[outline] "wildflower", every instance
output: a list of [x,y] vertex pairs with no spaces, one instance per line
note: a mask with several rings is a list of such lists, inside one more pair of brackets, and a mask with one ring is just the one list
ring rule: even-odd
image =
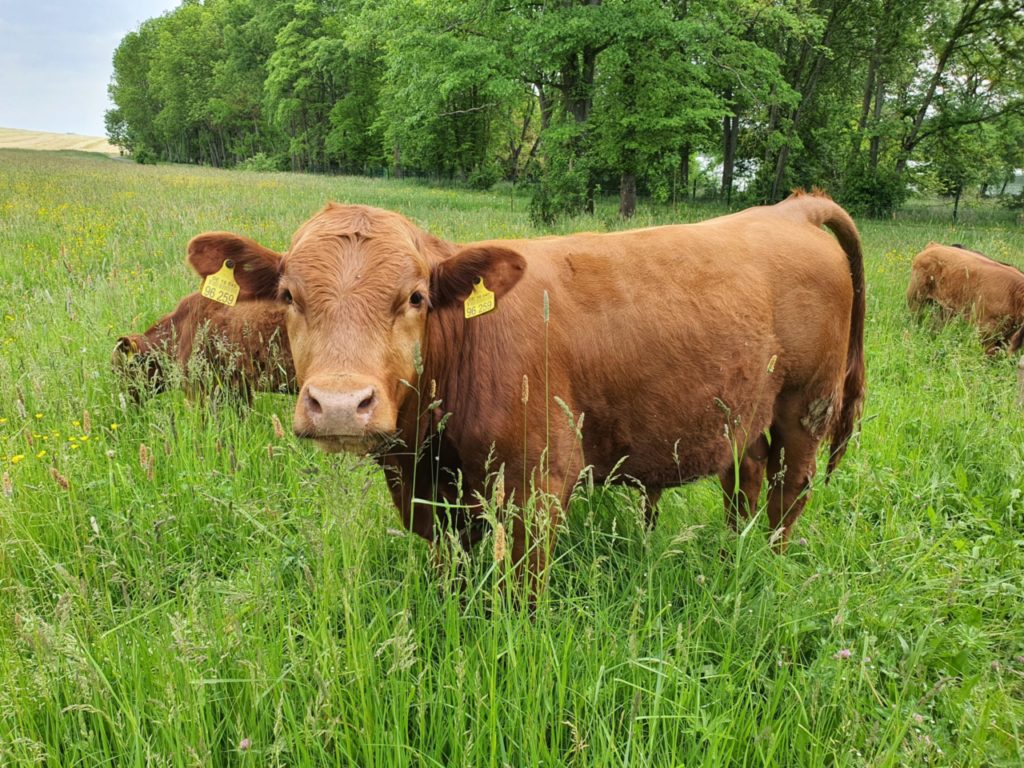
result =
[[119,428],[119,424],[117,423],[110,423],[109,427],[111,431],[115,431]]
[[36,454],[36,458],[39,459],[43,458],[47,453],[48,452],[45,449],[41,450]]
[[247,737],[240,739],[239,746],[239,751],[248,751],[251,747],[251,740]]
[[83,435],[79,437],[79,441],[85,442],[89,440],[89,436],[87,435]]
[[78,420],[73,420],[72,423],[73,426],[77,427],[81,426],[81,422]]
[[111,449],[106,451],[106,455],[108,459],[110,459],[114,458],[115,454],[114,450]]
[[39,420],[43,418],[43,413],[39,412],[37,412],[33,415],[35,419]]
[[703,586],[706,582],[706,577],[702,574],[698,574],[696,580],[698,584],[699,585]]
[[49,469],[51,476],[54,480],[62,489],[67,490],[69,489],[69,482],[53,465]]
[[23,454],[17,454],[12,456],[10,460],[11,464],[17,464],[25,458]]
[[833,659],[840,660],[845,660],[850,658],[853,652],[849,649],[843,648],[833,655]]
[[7,422],[7,418],[0,418],[0,424],[6,424]]

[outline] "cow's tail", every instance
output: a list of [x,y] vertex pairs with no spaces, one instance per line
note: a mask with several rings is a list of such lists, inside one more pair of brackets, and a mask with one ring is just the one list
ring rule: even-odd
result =
[[808,220],[820,227],[824,225],[832,231],[846,254],[854,293],[851,313],[846,368],[840,406],[832,424],[829,437],[830,447],[826,473],[826,482],[843,456],[860,416],[865,396],[866,369],[864,355],[864,335],[866,304],[863,258],[860,237],[852,218],[826,195],[816,190],[811,194],[797,193],[789,199],[800,198],[799,203]]

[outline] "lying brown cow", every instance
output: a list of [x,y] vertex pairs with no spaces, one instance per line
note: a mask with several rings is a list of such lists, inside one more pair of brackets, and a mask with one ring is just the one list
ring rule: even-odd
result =
[[960,314],[978,325],[987,352],[991,353],[1001,346],[1007,346],[1010,352],[1018,351],[1024,341],[1024,275],[1018,269],[957,245],[950,246],[931,243],[913,259],[911,277],[907,292],[907,302],[911,310],[918,312],[928,303],[939,305],[945,318]]
[[276,301],[250,301],[230,307],[193,293],[181,300],[175,310],[161,319],[143,334],[123,335],[117,342],[112,357],[113,368],[126,379],[136,395],[144,388],[154,392],[165,391],[177,375],[183,383],[207,381],[249,397],[256,391],[279,392],[297,392],[295,377],[284,320],[287,308]]
[[[825,196],[799,193],[783,202],[696,224],[614,233],[481,242],[461,248],[433,237],[396,213],[367,207],[330,204],[297,231],[285,256],[238,235],[218,232],[198,236],[189,243],[189,263],[202,275],[214,274],[228,258],[236,260],[241,302],[276,297],[288,308],[286,322],[300,387],[293,429],[329,451],[376,452],[406,526],[431,541],[443,525],[454,525],[470,543],[479,536],[474,504],[501,472],[506,498],[535,509],[512,520],[512,558],[539,579],[558,520],[584,467],[596,481],[631,477],[656,497],[663,489],[708,475],[720,476],[730,523],[756,505],[766,470],[772,480],[766,511],[783,544],[806,502],[819,442],[830,440],[829,472],[838,464],[857,420],[864,393],[864,281],[859,237],[850,216]],[[454,501],[460,490],[468,505],[441,513],[431,500]],[[497,305],[487,312],[488,291]],[[840,241],[819,229],[824,223]]]

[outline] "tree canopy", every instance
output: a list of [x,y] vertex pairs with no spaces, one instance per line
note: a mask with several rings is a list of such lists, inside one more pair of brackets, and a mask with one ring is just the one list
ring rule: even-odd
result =
[[969,188],[999,196],[1024,162],[1024,5],[1015,0],[382,0],[189,0],[126,35],[115,52],[108,136],[139,159],[309,171],[430,176],[485,188],[499,180],[532,183],[534,215],[544,219],[592,208],[596,193],[618,190],[622,216],[632,216],[638,194],[664,200],[698,193],[773,202],[793,187],[818,185],[855,210],[880,215],[894,211],[914,187],[959,197]]

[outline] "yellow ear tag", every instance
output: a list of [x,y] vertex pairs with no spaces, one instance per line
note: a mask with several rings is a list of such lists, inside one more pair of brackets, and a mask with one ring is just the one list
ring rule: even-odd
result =
[[201,295],[210,299],[229,306],[235,306],[240,289],[233,275],[234,261],[228,258],[223,264],[219,271],[206,277],[201,288]]
[[495,308],[495,297],[494,293],[486,288],[481,278],[477,278],[470,296],[465,300],[464,307],[464,314],[466,319],[474,318],[491,311]]

